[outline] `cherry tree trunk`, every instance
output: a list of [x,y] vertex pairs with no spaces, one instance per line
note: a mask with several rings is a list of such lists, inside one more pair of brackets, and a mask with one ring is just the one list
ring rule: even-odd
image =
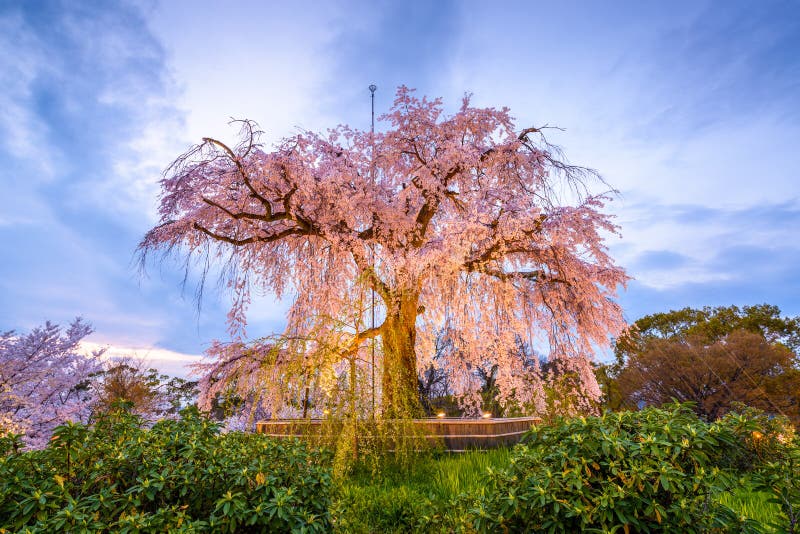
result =
[[418,395],[417,363],[415,350],[416,336],[416,322],[419,292],[407,290],[396,295],[396,305],[386,317],[382,330],[382,342],[384,363],[382,381],[382,410],[384,417],[415,417],[420,415],[421,411]]

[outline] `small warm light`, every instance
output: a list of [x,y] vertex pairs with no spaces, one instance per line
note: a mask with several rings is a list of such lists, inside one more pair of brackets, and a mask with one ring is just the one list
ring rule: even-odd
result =
[[757,431],[753,431],[752,433],[752,437],[756,440],[759,440],[764,437],[762,433]]
[[324,409],[323,412],[324,415],[328,415],[330,414],[330,410],[328,409]]
[[491,412],[485,412],[482,414],[482,418],[487,419],[492,417],[492,416]]
[[440,418],[444,418],[446,416],[445,412],[439,412],[438,414],[437,412],[437,417]]

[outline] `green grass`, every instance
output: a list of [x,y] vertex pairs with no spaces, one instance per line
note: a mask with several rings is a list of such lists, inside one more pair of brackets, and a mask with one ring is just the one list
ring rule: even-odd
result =
[[365,470],[357,471],[339,483],[336,493],[334,507],[337,531],[357,533],[422,532],[450,532],[456,529],[466,520],[462,495],[476,492],[489,468],[498,469],[508,464],[509,458],[509,449],[487,450],[435,456],[422,456],[412,467],[388,466],[376,474]]
[[719,500],[723,505],[727,506],[741,515],[759,522],[769,530],[769,525],[776,522],[781,512],[779,504],[768,502],[771,497],[768,493],[754,491],[746,487],[743,487],[733,492],[721,495]]
[[473,451],[464,453],[448,455],[438,460],[431,460],[431,468],[432,476],[429,483],[432,491],[442,499],[454,498],[463,493],[472,492],[478,489],[481,478],[486,474],[488,469],[496,469],[501,468],[508,464],[510,455],[509,449],[504,448],[487,451]]

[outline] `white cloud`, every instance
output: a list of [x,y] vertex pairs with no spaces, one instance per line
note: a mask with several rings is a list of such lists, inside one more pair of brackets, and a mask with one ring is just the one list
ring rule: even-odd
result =
[[35,164],[35,169],[39,172],[28,178],[34,181],[46,180],[52,177],[55,165],[53,159],[56,155],[52,147],[42,149],[48,145],[45,141],[48,128],[36,115],[30,104],[31,94],[31,85],[42,72],[49,69],[44,57],[41,45],[36,37],[25,30],[22,19],[18,14],[11,12],[0,16],[0,50],[4,51],[0,57],[0,101],[0,143],[4,144],[8,153],[19,159],[23,159]]
[[[374,80],[380,87],[377,100],[390,101],[389,77],[411,76],[405,83],[430,82],[420,92],[443,97],[452,110],[465,90],[475,92],[475,105],[509,105],[522,126],[551,123],[568,129],[553,136],[573,162],[596,167],[623,196],[607,208],[618,215],[624,239],[611,241],[615,257],[646,287],[669,290],[688,282],[725,282],[733,275],[714,260],[722,245],[797,242],[790,227],[754,227],[745,219],[680,220],[664,206],[696,205],[730,210],[777,203],[796,197],[800,131],[795,119],[775,114],[777,106],[761,108],[728,90],[751,82],[748,69],[725,68],[716,73],[705,68],[724,57],[726,49],[702,49],[699,62],[684,42],[704,44],[705,34],[694,26],[703,7],[657,8],[649,5],[559,7],[552,5],[498,10],[488,3],[460,3],[440,16],[443,21],[459,20],[431,44],[431,54],[412,58],[404,39],[424,38],[445,26],[405,20],[392,46],[385,46],[385,32],[395,27],[386,4],[198,2],[176,1],[145,4],[145,24],[134,9],[69,6],[44,14],[52,25],[24,28],[25,19],[12,13],[0,17],[0,148],[9,154],[0,170],[0,196],[15,199],[0,213],[0,231],[25,223],[19,234],[7,232],[18,260],[29,262],[0,281],[21,322],[40,321],[39,313],[64,320],[81,311],[121,347],[169,345],[182,335],[187,346],[221,335],[228,295],[208,291],[214,315],[201,329],[192,304],[178,301],[176,283],[133,289],[127,263],[138,236],[154,223],[160,173],[173,158],[207,134],[231,141],[237,130],[226,125],[230,117],[256,119],[270,143],[300,127],[319,131],[341,122],[368,124],[366,84]],[[252,335],[281,329],[287,305],[266,295],[254,301],[250,314]],[[669,250],[687,259],[675,266],[637,264],[644,250]],[[673,36],[684,37],[663,59],[659,47],[674,44]],[[372,68],[383,69],[384,78],[364,80]],[[41,112],[52,101],[65,116]],[[758,78],[763,94],[771,92],[766,78]],[[92,132],[73,146],[71,136]],[[705,106],[720,94],[723,104]]]
[[142,361],[146,366],[156,368],[162,373],[173,376],[186,377],[190,376],[188,365],[199,362],[203,356],[199,354],[186,354],[152,346],[131,346],[84,341],[80,345],[80,350],[87,355],[101,349],[105,349],[104,358],[108,359],[121,358],[131,358]]
[[715,272],[706,265],[700,264],[690,266],[667,269],[659,268],[655,269],[637,270],[631,274],[644,286],[658,290],[667,290],[682,286],[688,283],[705,284],[730,280],[732,279],[732,274],[721,272]]

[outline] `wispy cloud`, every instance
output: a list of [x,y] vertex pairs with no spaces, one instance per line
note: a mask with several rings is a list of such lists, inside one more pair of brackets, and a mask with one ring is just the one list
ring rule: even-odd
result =
[[307,2],[271,3],[162,2],[147,11],[148,23],[166,51],[170,71],[178,83],[181,92],[174,101],[186,116],[185,128],[170,132],[184,142],[199,142],[202,136],[214,135],[227,139],[237,131],[225,127],[230,118],[247,118],[258,121],[266,132],[268,140],[277,140],[299,128],[321,129],[329,126],[331,115],[336,116],[336,111],[323,107],[324,95],[335,84],[336,68],[334,42],[339,31],[336,22],[342,14],[333,4]]
[[[615,251],[636,279],[622,298],[630,318],[634,319],[643,314],[675,307],[734,304],[748,304],[766,302],[777,304],[788,314],[800,314],[800,288],[796,282],[800,260],[800,243],[796,238],[796,229],[800,223],[800,202],[795,200],[777,204],[766,204],[736,209],[719,209],[698,205],[664,206],[652,205],[639,207],[653,214],[651,219],[640,219],[625,226],[636,228],[630,242],[622,243]],[[663,247],[658,250],[646,250],[647,245]]]
[[[682,302],[695,305],[770,299],[791,313],[800,313],[800,304],[792,292],[771,291],[771,284],[786,284],[797,270],[795,232],[800,193],[796,169],[800,168],[800,153],[795,148],[800,140],[800,57],[790,51],[800,49],[800,9],[792,3],[728,3],[723,11],[713,3],[681,2],[669,4],[552,4],[532,9],[508,6],[515,16],[486,4],[463,4],[457,53],[448,63],[453,94],[466,88],[474,91],[477,103],[509,105],[521,124],[566,126],[566,132],[552,132],[552,139],[565,147],[572,161],[598,169],[621,194],[608,207],[617,217],[624,238],[610,241],[615,256],[636,279],[623,297],[630,318]],[[768,281],[763,259],[749,247],[762,247],[771,268]]]
[[82,314],[108,339],[132,343],[161,343],[173,348],[201,346],[200,325],[215,337],[225,330],[209,326],[224,321],[224,307],[208,307],[206,312],[217,312],[217,318],[208,322],[195,314],[191,298],[184,302],[174,292],[179,276],[139,282],[130,260],[139,238],[154,220],[159,171],[184,146],[172,137],[179,130],[183,117],[173,104],[174,90],[160,43],[153,38],[140,11],[134,5],[42,2],[0,6],[0,75],[5,89],[0,93],[0,189],[4,201],[0,217],[0,238],[6,253],[0,267],[0,319],[4,328],[27,329],[48,319],[62,323]]

